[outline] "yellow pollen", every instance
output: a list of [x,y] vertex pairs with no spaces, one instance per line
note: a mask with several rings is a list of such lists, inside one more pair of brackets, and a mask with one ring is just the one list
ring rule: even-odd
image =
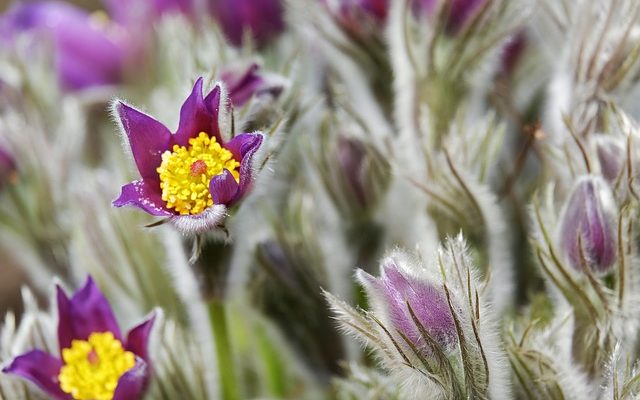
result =
[[162,198],[166,203],[167,208],[174,209],[181,215],[198,214],[214,204],[209,191],[209,185],[211,178],[222,173],[224,169],[229,170],[235,179],[239,182],[239,174],[237,170],[241,164],[233,158],[231,152],[220,145],[214,137],[209,137],[205,132],[200,132],[197,138],[190,138],[188,147],[174,145],[172,151],[165,151],[162,155],[162,163],[157,169],[160,179],[160,187],[162,191]]
[[101,333],[92,333],[87,340],[73,340],[70,348],[62,349],[62,357],[65,365],[61,368],[58,378],[61,389],[72,396],[74,400],[112,400],[116,387],[121,376],[135,366],[135,355],[129,351],[125,351],[120,341],[116,339],[110,331]]

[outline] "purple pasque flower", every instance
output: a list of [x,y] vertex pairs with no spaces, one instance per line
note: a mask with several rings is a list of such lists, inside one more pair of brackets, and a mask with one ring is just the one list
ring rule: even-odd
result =
[[380,277],[376,278],[362,270],[357,270],[357,278],[364,287],[377,315],[390,324],[394,331],[400,332],[418,348],[426,353],[430,352],[430,339],[425,338],[411,314],[410,307],[416,318],[432,339],[445,349],[452,349],[458,341],[454,319],[445,294],[442,288],[427,280],[418,278],[410,275],[399,267],[393,258],[387,258],[382,264]]
[[19,35],[26,33],[34,34],[51,41],[54,47],[55,67],[62,87],[67,90],[77,90],[95,86],[108,85],[118,83],[122,77],[127,51],[119,31],[116,27],[105,21],[100,21],[85,11],[72,5],[56,1],[46,1],[29,3],[17,3],[0,17],[0,43],[11,45]]
[[615,263],[617,258],[616,206],[610,187],[602,178],[595,176],[587,176],[582,178],[575,184],[568,201],[565,205],[561,219],[559,238],[560,246],[570,265],[578,271],[583,271],[584,262],[592,272],[601,273],[607,273]]
[[57,400],[90,399],[134,400],[141,399],[146,389],[151,371],[148,349],[149,338],[155,319],[154,314],[128,332],[126,338],[122,335],[109,303],[89,276],[84,286],[69,299],[61,288],[57,287],[59,357],[40,350],[32,350],[13,359],[9,365],[3,368],[4,373],[16,375],[33,382],[52,398]]
[[382,32],[382,25],[386,24],[389,10],[389,0],[320,0],[329,11],[337,23],[348,33],[357,37],[367,37]]
[[220,79],[225,85],[228,91],[229,100],[234,107],[240,107],[247,103],[252,97],[256,96],[269,95],[273,97],[277,97],[282,93],[283,87],[282,83],[270,78],[260,71],[260,66],[254,62],[248,65],[230,65],[223,68],[220,74]]
[[263,46],[280,34],[285,29],[284,14],[284,9],[282,0],[207,0],[209,10],[212,16],[218,21],[224,34],[229,42],[235,46],[242,46],[247,31],[250,34],[255,44],[259,47]]
[[182,106],[178,130],[173,134],[162,124],[153,118],[119,101],[115,101],[114,108],[120,120],[122,130],[130,144],[134,160],[142,178],[123,186],[121,194],[113,203],[117,207],[129,205],[139,208],[154,216],[166,217],[181,231],[187,233],[200,233],[221,226],[229,208],[243,199],[250,189],[254,179],[253,158],[263,142],[263,136],[259,133],[244,133],[225,141],[220,123],[220,113],[226,113],[228,106],[221,86],[217,85],[203,98],[203,81],[201,77],[196,82],[191,93]]

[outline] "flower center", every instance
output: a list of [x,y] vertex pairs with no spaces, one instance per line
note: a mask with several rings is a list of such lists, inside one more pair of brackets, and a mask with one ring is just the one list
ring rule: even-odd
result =
[[229,170],[235,179],[239,182],[239,174],[237,170],[241,164],[233,158],[231,152],[220,145],[214,137],[209,137],[205,132],[200,132],[197,138],[190,138],[188,147],[174,145],[172,151],[163,152],[161,166],[157,169],[160,179],[160,186],[162,190],[162,198],[166,203],[167,208],[173,209],[182,215],[197,214],[202,212],[213,204],[212,198],[209,191],[209,182],[213,177],[222,173],[224,169]]
[[116,387],[121,376],[135,365],[135,355],[129,351],[125,351],[120,341],[115,338],[111,332],[92,333],[87,340],[73,340],[70,348],[62,349],[62,357],[65,364],[61,369],[58,378],[61,389],[72,396],[76,400],[112,400]]

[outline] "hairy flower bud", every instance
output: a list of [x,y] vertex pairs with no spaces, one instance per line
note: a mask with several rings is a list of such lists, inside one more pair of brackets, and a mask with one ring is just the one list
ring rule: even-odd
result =
[[344,31],[349,34],[358,37],[368,37],[382,32],[388,16],[389,8],[389,0],[321,0],[326,9],[330,12],[333,18]]
[[587,267],[593,272],[606,273],[615,264],[617,257],[616,251],[617,245],[617,239],[615,225],[615,203],[609,186],[600,177],[588,176],[577,182],[564,209],[561,219],[560,234],[560,246],[570,264],[577,270],[583,270],[583,265]]
[[614,182],[618,177],[623,167],[624,161],[624,149],[620,142],[610,137],[604,136],[598,136],[596,140],[596,151],[600,166],[600,171],[603,177],[610,183]]
[[[430,282],[412,277],[400,270],[393,260],[388,260],[382,267],[380,278],[376,278],[359,269],[357,277],[366,290],[369,298],[374,300],[374,307],[377,314],[388,316],[390,325],[407,338],[419,349],[428,353],[431,347],[429,343],[432,339],[445,349],[450,349],[458,341],[453,317],[444,290]],[[425,337],[424,332],[425,330],[429,337]]]

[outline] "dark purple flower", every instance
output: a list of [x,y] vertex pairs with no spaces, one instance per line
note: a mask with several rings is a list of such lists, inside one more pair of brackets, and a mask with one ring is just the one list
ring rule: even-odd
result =
[[83,10],[66,3],[54,1],[28,3],[17,3],[0,17],[0,40],[6,44],[12,43],[20,34],[30,33],[51,41],[54,47],[55,65],[62,87],[68,90],[76,90],[94,86],[114,84],[121,80],[126,56],[126,50],[117,30],[107,23],[100,23]]
[[155,319],[154,314],[128,332],[124,338],[108,302],[89,276],[85,285],[69,299],[61,288],[57,288],[59,355],[55,356],[40,350],[33,350],[17,357],[3,369],[4,373],[16,375],[33,382],[54,399],[61,400],[100,398],[109,398],[115,400],[134,400],[141,399],[146,389],[151,371],[150,362],[147,350],[150,335]]
[[527,42],[528,42],[526,33],[524,30],[519,32],[509,39],[508,43],[502,48],[500,72],[505,75],[511,75],[515,69],[518,63],[522,58],[527,46]]
[[179,230],[188,233],[202,232],[221,226],[229,208],[244,198],[250,189],[254,180],[253,158],[263,141],[262,133],[243,133],[228,141],[224,140],[220,124],[220,113],[226,113],[228,105],[223,99],[221,86],[216,86],[203,98],[203,82],[201,78],[196,81],[192,92],[181,108],[178,130],[173,134],[162,124],[151,117],[119,101],[115,102],[114,108],[120,120],[122,130],[129,142],[141,179],[122,186],[122,194],[112,203],[118,207],[129,205],[139,208],[154,216],[168,217]]
[[281,0],[207,0],[210,12],[220,25],[227,39],[235,46],[241,46],[246,32],[250,33],[253,40],[258,46],[263,46],[282,32],[285,28],[284,17],[284,8]]
[[0,189],[7,183],[15,179],[17,167],[14,157],[4,148],[0,145]]
[[420,327],[415,323],[409,309],[409,305],[417,319],[432,339],[445,349],[451,349],[457,342],[457,335],[454,320],[444,290],[430,282],[408,275],[398,267],[393,259],[387,259],[383,264],[380,278],[376,278],[359,269],[357,277],[366,290],[368,296],[372,301],[374,309],[378,315],[384,315],[394,329],[402,333],[418,348],[429,352],[430,347],[428,340],[422,336]]
[[366,37],[383,32],[383,26],[387,20],[389,9],[389,0],[320,0],[329,11],[335,20],[346,32],[357,37]]
[[560,245],[571,266],[579,271],[583,271],[583,257],[587,267],[594,272],[605,273],[613,266],[617,259],[617,235],[615,227],[615,204],[611,190],[605,181],[598,177],[588,175],[577,182],[566,204],[561,218],[560,235]]
[[234,65],[223,68],[220,74],[220,79],[224,82],[227,89],[230,101],[234,107],[240,107],[250,100],[254,96],[268,95],[275,97],[279,96],[283,89],[283,84],[272,80],[260,73],[260,66],[254,62],[247,66]]

